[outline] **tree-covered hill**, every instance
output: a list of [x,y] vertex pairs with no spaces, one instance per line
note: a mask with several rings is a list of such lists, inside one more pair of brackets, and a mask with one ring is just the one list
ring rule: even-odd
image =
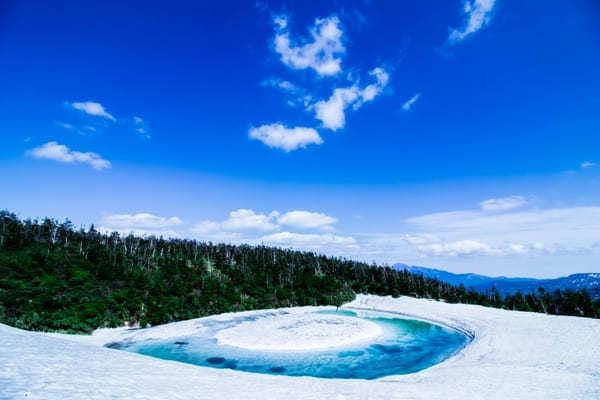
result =
[[511,309],[593,317],[600,316],[600,302],[593,303],[586,291],[544,292],[508,296],[503,298],[498,292],[480,293],[404,271],[311,253],[259,246],[215,244],[186,240],[101,234],[94,229],[75,229],[69,221],[61,222],[50,219],[38,220],[21,220],[8,211],[0,211],[0,322],[21,328],[46,331],[89,332],[99,327],[114,327],[126,324],[153,325],[225,312],[278,307],[310,305],[338,305],[353,299],[356,293],[366,293],[397,296],[406,295]]

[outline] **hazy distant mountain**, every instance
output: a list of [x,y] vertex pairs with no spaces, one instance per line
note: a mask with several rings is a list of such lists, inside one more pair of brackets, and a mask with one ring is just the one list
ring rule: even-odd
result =
[[460,274],[456,274],[441,270],[417,266],[410,266],[403,264],[396,264],[392,267],[399,270],[407,269],[409,272],[421,274],[426,277],[437,278],[435,279],[455,285],[464,284],[467,288],[471,287],[476,290],[481,291],[490,290],[493,286],[502,294],[508,293],[513,294],[518,291],[525,292],[537,291],[538,287],[542,287],[546,290],[552,292],[557,289],[564,290],[569,289],[576,290],[586,288],[594,298],[600,298],[600,273],[582,273],[574,274],[564,277],[552,279],[519,278],[497,277],[491,277],[472,273]]

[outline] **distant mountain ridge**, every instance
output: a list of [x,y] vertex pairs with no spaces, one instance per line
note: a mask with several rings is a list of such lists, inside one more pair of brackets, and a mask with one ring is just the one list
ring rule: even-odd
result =
[[466,288],[471,288],[482,293],[495,287],[502,294],[513,294],[519,291],[524,293],[533,292],[537,292],[538,288],[542,287],[549,292],[553,292],[558,289],[562,291],[569,289],[576,290],[587,289],[590,294],[593,298],[600,298],[600,273],[578,273],[563,277],[551,279],[520,278],[498,277],[492,277],[471,273],[457,274],[442,270],[418,266],[411,266],[399,263],[391,267],[398,270],[406,270],[413,273],[421,274],[426,277],[435,278],[441,281],[455,285],[463,284]]

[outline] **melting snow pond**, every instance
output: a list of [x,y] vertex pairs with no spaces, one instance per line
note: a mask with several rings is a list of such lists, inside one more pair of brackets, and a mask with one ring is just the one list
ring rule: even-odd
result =
[[326,378],[342,378],[373,379],[391,375],[412,373],[429,367],[446,359],[466,345],[469,339],[462,333],[449,328],[421,321],[401,318],[394,314],[345,310],[333,311],[326,310],[301,314],[289,314],[284,311],[265,312],[226,320],[206,320],[196,334],[160,339],[130,340],[106,346],[168,360],[173,360],[213,368],[225,368],[257,373]]

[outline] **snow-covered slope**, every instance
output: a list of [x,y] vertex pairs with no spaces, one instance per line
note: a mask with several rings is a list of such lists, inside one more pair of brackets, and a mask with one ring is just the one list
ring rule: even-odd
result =
[[[163,360],[101,347],[108,342],[129,337],[166,337],[192,333],[202,328],[207,319],[186,321],[141,331],[103,330],[92,336],[53,335],[28,332],[0,325],[0,398],[31,399],[121,399],[396,399],[600,399],[600,320],[507,311],[468,305],[459,305],[406,297],[394,299],[388,297],[360,296],[348,307],[390,311],[451,326],[473,335],[473,341],[458,354],[442,363],[414,374],[388,377],[373,381],[322,379],[254,374],[230,370],[220,370]],[[227,319],[233,316],[225,314],[209,318]],[[292,309],[292,313],[302,313],[306,309]]]

